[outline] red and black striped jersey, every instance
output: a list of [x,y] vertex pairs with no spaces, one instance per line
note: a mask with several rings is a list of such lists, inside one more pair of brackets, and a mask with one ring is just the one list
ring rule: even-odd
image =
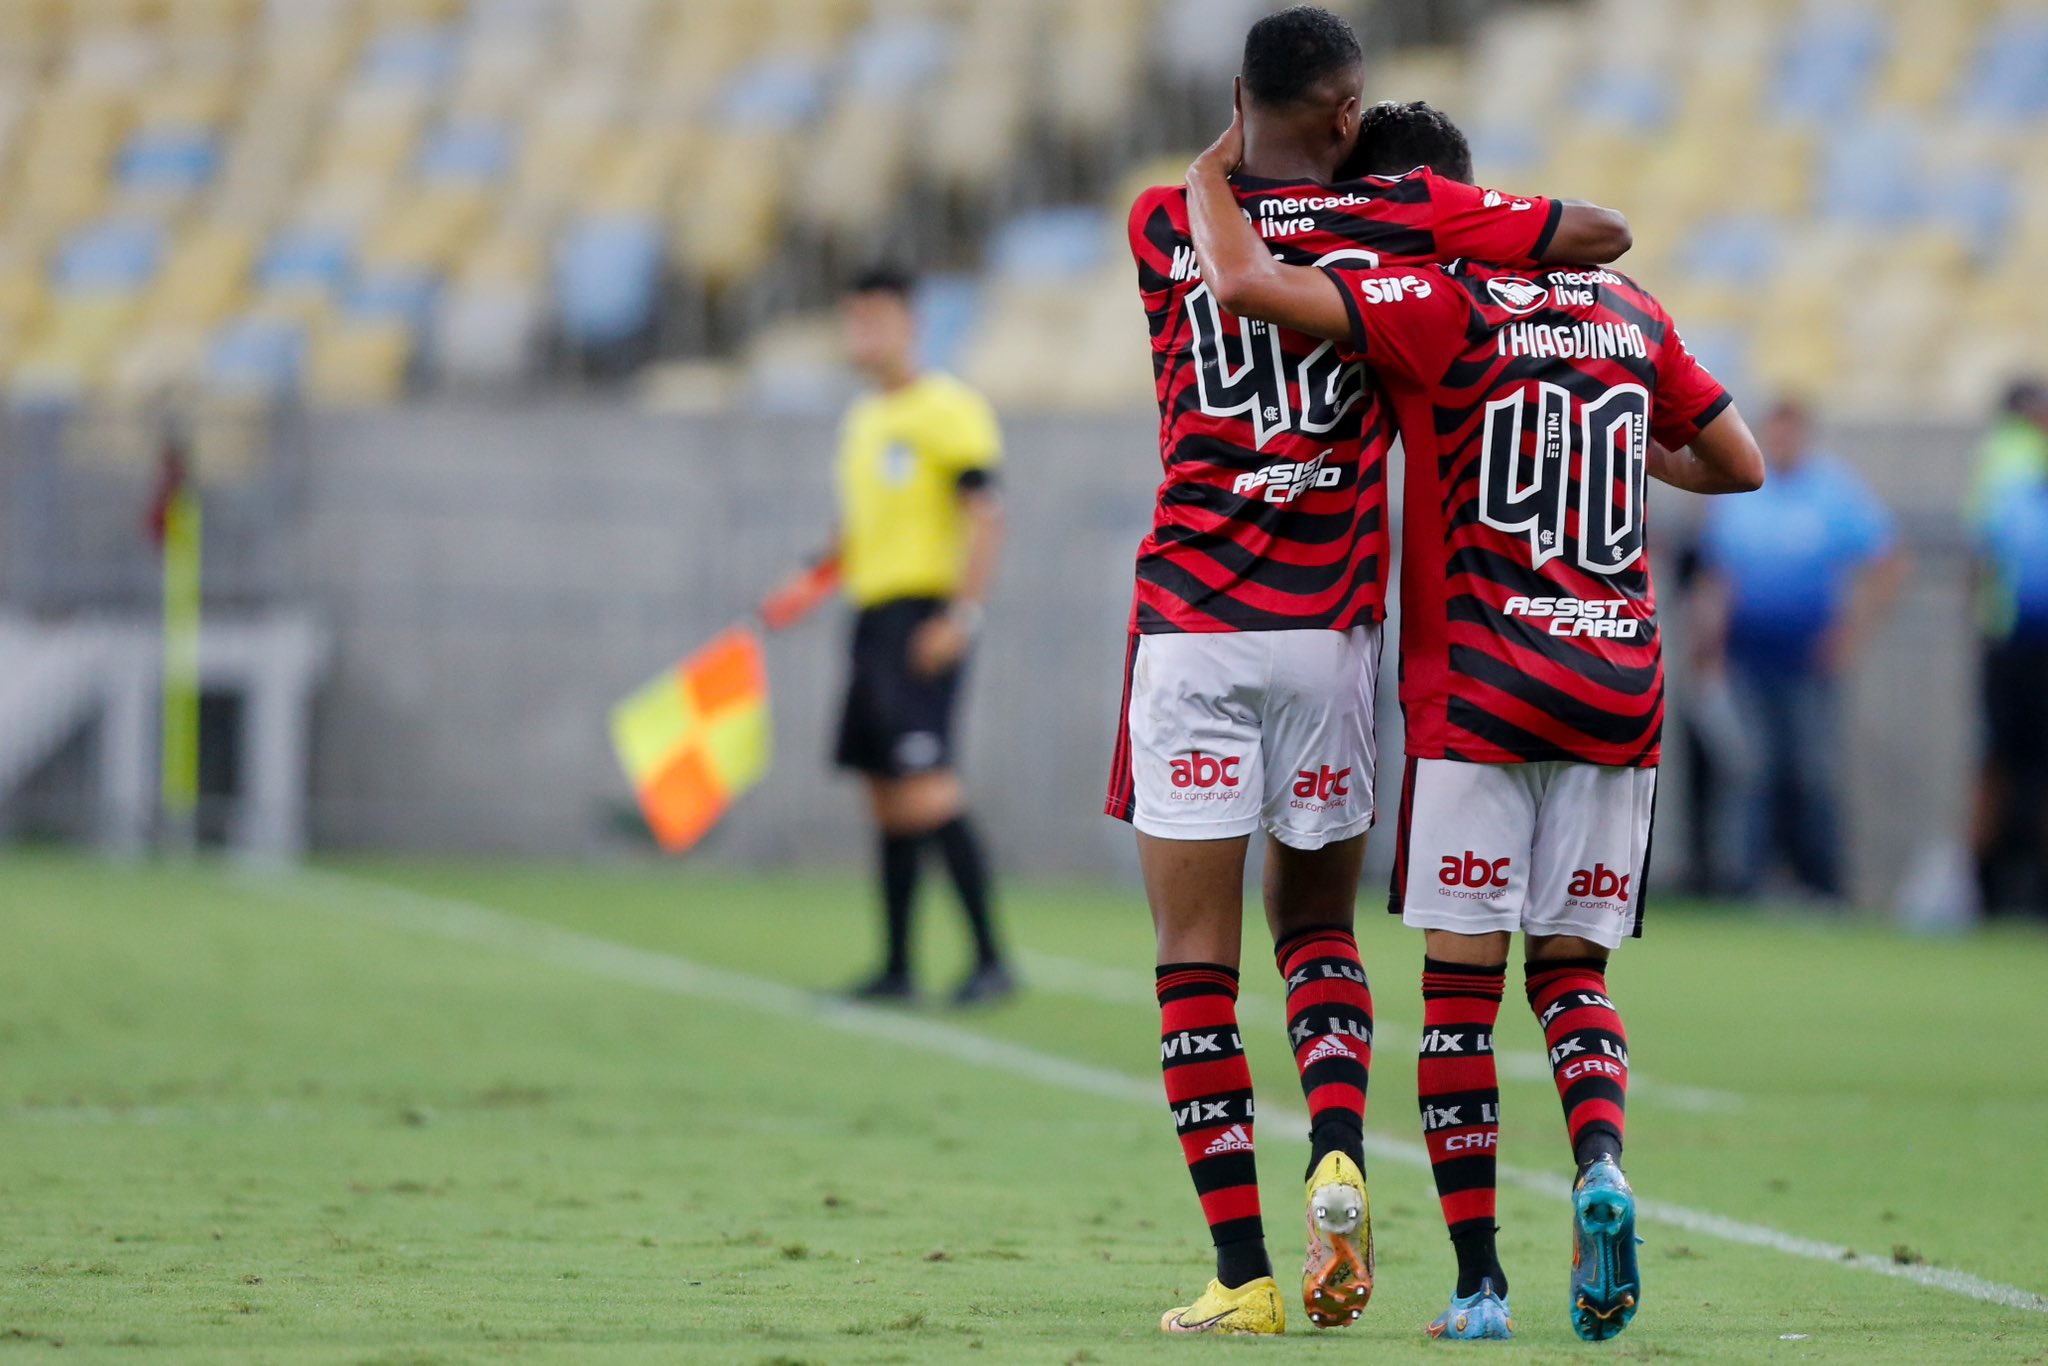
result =
[[[1151,331],[1163,471],[1152,527],[1138,553],[1132,630],[1144,633],[1347,627],[1383,616],[1386,581],[1385,461],[1393,434],[1377,394],[1353,359],[1336,344],[1222,312],[1201,280],[1191,239],[1184,186],[1150,188],[1139,196],[1129,218],[1129,238]],[[1242,209],[1279,258],[1292,264],[1372,267],[1475,257],[1512,262],[1533,261],[1548,246],[1563,204],[1483,190],[1418,170],[1399,177],[1371,177],[1336,185],[1237,177],[1234,182]]]
[[1519,271],[1461,264],[1412,270],[1330,269],[1351,314],[1354,350],[1371,364],[1385,387],[1406,449],[1402,562],[1401,688],[1410,756],[1497,763],[1561,760],[1634,767],[1657,764],[1664,707],[1662,651],[1645,537],[1648,440],[1683,448],[1730,403],[1729,396],[1685,348],[1671,319],[1654,297],[1616,271],[1579,267]]

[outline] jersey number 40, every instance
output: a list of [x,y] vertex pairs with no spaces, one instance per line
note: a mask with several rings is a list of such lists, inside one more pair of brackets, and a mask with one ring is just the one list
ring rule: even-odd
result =
[[[1226,319],[1207,285],[1200,284],[1185,297],[1184,304],[1192,330],[1200,407],[1206,415],[1245,418],[1253,424],[1255,449],[1263,449],[1274,434],[1290,430],[1314,437],[1330,433],[1364,394],[1359,364],[1340,355],[1334,342],[1325,341],[1293,364],[1291,379],[1279,327],[1246,319]],[[1316,264],[1378,265],[1377,254],[1358,249],[1345,249],[1325,255]],[[1292,394],[1299,393],[1298,413]]]
[[1479,517],[1484,524],[1508,533],[1527,532],[1535,568],[1572,550],[1575,564],[1589,572],[1610,576],[1630,568],[1643,554],[1644,505],[1650,397],[1643,385],[1618,384],[1589,402],[1562,386],[1544,381],[1486,405],[1480,472]]

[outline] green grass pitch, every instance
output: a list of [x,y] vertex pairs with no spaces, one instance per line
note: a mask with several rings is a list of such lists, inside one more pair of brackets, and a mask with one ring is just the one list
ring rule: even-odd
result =
[[[872,932],[864,877],[737,878],[690,870],[363,863],[270,879],[212,866],[119,869],[45,854],[0,858],[0,1356],[62,1360],[892,1362],[1404,1361],[1470,1354],[1506,1361],[2043,1361],[2048,1316],[1814,1257],[1646,1220],[1646,1307],[1623,1339],[1597,1348],[1577,1343],[1564,1318],[1568,1217],[1553,1193],[1513,1186],[1502,1192],[1503,1243],[1521,1338],[1503,1349],[1426,1343],[1419,1331],[1449,1288],[1451,1261],[1427,1173],[1388,1145],[1413,1144],[1417,942],[1368,906],[1361,933],[1382,1026],[1369,1121],[1381,1288],[1359,1326],[1318,1334],[1297,1314],[1286,1341],[1163,1340],[1156,1316],[1206,1278],[1206,1236],[1158,1094],[1148,926],[1135,892],[1099,886],[1012,887],[1006,909],[1036,991],[988,1014],[814,1014],[800,990],[838,985],[869,965]],[[1630,1172],[1642,1197],[1850,1249],[1875,1263],[1950,1269],[2040,1294],[2048,1285],[2048,936],[2015,928],[1944,942],[1662,905],[1611,976],[1632,1035]],[[1283,1278],[1296,1255],[1303,1139],[1277,1116],[1301,1111],[1262,943],[1247,944],[1245,1028],[1268,1121],[1258,1131],[1269,1229]],[[1562,1176],[1566,1157],[1555,1093],[1533,1067],[1539,1034],[1512,994],[1502,1024],[1506,1163]],[[960,946],[936,889],[927,895],[924,963],[938,986],[959,970]]]

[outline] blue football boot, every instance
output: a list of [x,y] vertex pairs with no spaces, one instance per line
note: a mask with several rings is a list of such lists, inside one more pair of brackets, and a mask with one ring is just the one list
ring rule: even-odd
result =
[[1629,1324],[1639,1304],[1641,1285],[1636,1249],[1634,1195],[1620,1169],[1611,1158],[1603,1157],[1590,1164],[1579,1177],[1573,1190],[1574,1248],[1570,1287],[1570,1319],[1579,1337],[1590,1342],[1618,1336]]
[[1492,1278],[1482,1279],[1480,1291],[1470,1296],[1452,1296],[1447,1311],[1430,1323],[1425,1331],[1432,1338],[1455,1340],[1509,1340],[1514,1336],[1508,1301],[1495,1293]]

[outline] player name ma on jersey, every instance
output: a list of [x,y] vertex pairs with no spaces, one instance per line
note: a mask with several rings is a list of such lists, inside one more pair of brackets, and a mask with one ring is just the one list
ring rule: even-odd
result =
[[1354,346],[1384,383],[1404,439],[1406,484],[1403,542],[1402,694],[1411,756],[1495,763],[1557,761],[1653,767],[1658,761],[1664,701],[1661,643],[1645,537],[1648,441],[1681,448],[1729,404],[1728,394],[1686,350],[1670,317],[1652,296],[1618,272],[1582,268],[1524,271],[1461,264],[1409,271],[1330,269],[1352,316]]
[[[1335,628],[1377,621],[1384,613],[1387,559],[1384,467],[1393,431],[1372,386],[1343,346],[1223,312],[1201,280],[1190,235],[1184,188],[1158,187],[1139,195],[1129,219],[1129,237],[1152,338],[1163,472],[1152,529],[1139,549],[1132,630],[1142,633]],[[1398,177],[1371,177],[1334,186],[1239,177],[1234,182],[1241,207],[1276,255],[1290,263],[1368,269],[1468,257],[1529,263],[1547,247],[1563,206],[1548,199],[1511,197],[1417,171]]]

